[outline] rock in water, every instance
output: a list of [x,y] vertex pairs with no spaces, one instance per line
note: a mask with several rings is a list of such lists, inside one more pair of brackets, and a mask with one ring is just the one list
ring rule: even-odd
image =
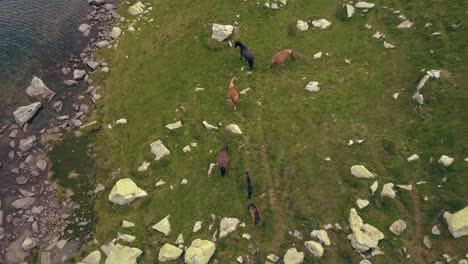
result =
[[324,252],[324,249],[321,244],[314,241],[306,241],[304,244],[307,249],[313,256],[318,257],[322,257]]
[[186,264],[207,264],[214,253],[216,248],[215,244],[212,242],[207,240],[195,239],[192,243],[190,247],[186,250],[185,255],[185,259],[184,259]]
[[101,254],[99,250],[97,250],[92,252],[87,256],[81,261],[87,264],[99,264],[101,259]]
[[113,27],[112,31],[110,32],[109,36],[115,40],[119,38],[122,32],[121,28],[119,27]]
[[289,249],[288,249],[283,258],[284,264],[298,264],[303,263],[304,259],[304,253],[302,252],[298,252],[296,248],[291,248]]
[[352,5],[348,4],[346,4],[345,7],[346,14],[348,18],[351,18],[353,15],[355,11],[354,7]]
[[307,22],[300,20],[298,20],[296,26],[298,30],[303,31],[307,31],[309,27],[307,23]]
[[446,155],[442,155],[438,161],[439,164],[441,164],[446,167],[450,166],[454,160],[454,158],[452,158]]
[[171,154],[169,150],[166,148],[161,140],[157,140],[150,144],[151,152],[156,156],[155,159],[155,160],[159,160],[165,156],[169,155]]
[[235,134],[242,135],[242,131],[240,129],[238,125],[234,124],[229,124],[231,125],[226,126],[225,130],[230,133]]
[[446,222],[447,222],[448,228],[450,232],[454,238],[457,238],[468,235],[468,206],[463,209],[453,214],[446,212],[443,215]]
[[169,220],[170,215],[167,215],[166,217],[161,220],[153,226],[152,225],[152,229],[154,229],[162,233],[167,236],[168,236],[171,231],[171,228]]
[[91,28],[90,25],[86,24],[81,24],[78,29],[80,31],[78,32],[84,33],[90,29]]
[[178,259],[182,254],[183,252],[183,250],[176,247],[172,245],[166,243],[161,248],[158,255],[158,260],[162,262],[170,261]]
[[123,205],[133,202],[137,198],[148,196],[146,192],[138,187],[130,178],[124,178],[117,181],[109,194],[109,201],[113,202],[114,204]]
[[383,188],[380,196],[383,197],[387,197],[393,199],[395,198],[396,194],[395,190],[394,189],[394,184],[392,183],[388,183],[383,185]]
[[27,88],[26,92],[28,96],[35,98],[39,100],[44,99],[50,97],[53,93],[44,83],[41,79],[35,76],[34,76],[31,82],[29,87]]
[[351,168],[351,174],[356,177],[359,178],[373,178],[376,176],[368,170],[365,166],[361,165],[353,165]]
[[31,149],[34,145],[37,139],[35,135],[32,135],[20,140],[19,147],[21,151],[25,152]]
[[221,238],[225,237],[236,230],[240,223],[240,221],[236,218],[230,218],[224,217],[221,219],[220,226],[220,232],[219,237]]
[[362,9],[370,9],[376,6],[375,5],[374,3],[370,3],[362,1],[360,1],[355,4],[356,9],[357,8]]
[[331,244],[330,240],[326,231],[324,230],[313,230],[310,234],[311,237],[314,238],[318,239],[321,243],[327,246],[330,246]]
[[331,24],[332,23],[327,20],[322,18],[323,19],[314,20],[312,21],[312,25],[317,28],[324,29],[328,28]]
[[41,102],[38,102],[25,106],[20,107],[15,110],[13,114],[15,119],[16,123],[21,126],[28,122],[38,111],[42,106]]
[[392,224],[389,228],[390,231],[394,234],[398,236],[400,236],[403,232],[406,229],[407,225],[406,221],[400,219],[392,223]]
[[145,5],[138,1],[138,2],[128,8],[128,10],[129,14],[133,16],[137,16],[143,14],[145,6]]
[[212,26],[212,33],[211,38],[218,41],[222,42],[223,41],[231,36],[234,28],[232,25],[223,25],[214,23]]
[[349,219],[350,227],[353,233],[348,235],[348,239],[352,241],[351,242],[352,247],[361,252],[364,252],[370,249],[378,247],[378,242],[384,238],[384,234],[374,227],[368,224],[365,224],[362,219],[354,208],[350,209]]
[[306,90],[312,92],[316,92],[320,91],[319,83],[314,81],[309,82],[306,86],[305,89]]
[[137,248],[133,248],[119,244],[117,244],[111,248],[108,256],[105,262],[105,264],[137,264],[137,258],[142,254],[142,250],[141,250]]

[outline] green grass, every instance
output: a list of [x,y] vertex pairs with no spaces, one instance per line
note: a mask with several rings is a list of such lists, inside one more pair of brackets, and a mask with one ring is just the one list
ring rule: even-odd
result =
[[[99,55],[110,62],[112,72],[107,76],[96,74],[94,79],[106,86],[104,97],[99,103],[102,127],[96,141],[98,171],[96,180],[106,185],[106,191],[98,195],[95,205],[97,220],[94,237],[102,244],[123,231],[137,236],[137,241],[131,244],[145,251],[139,263],[155,263],[160,246],[166,242],[173,243],[179,233],[183,233],[187,244],[194,238],[212,238],[207,226],[212,223],[210,215],[237,217],[248,225],[218,242],[215,257],[222,263],[234,263],[236,256],[249,254],[256,248],[255,263],[262,263],[269,253],[282,256],[294,243],[298,249],[305,250],[302,243],[289,235],[288,230],[299,229],[307,238],[309,232],[328,223],[339,223],[346,228],[348,215],[357,198],[369,198],[371,206],[359,212],[365,221],[382,230],[387,237],[379,243],[386,254],[372,259],[372,263],[395,263],[407,260],[400,253],[404,245],[415,261],[434,262],[443,253],[462,257],[467,238],[455,240],[450,237],[445,224],[441,224],[442,236],[434,239],[434,247],[430,252],[423,249],[422,236],[429,233],[433,224],[442,222],[443,210],[459,210],[468,204],[465,155],[468,147],[467,132],[466,50],[467,35],[466,23],[457,29],[450,26],[465,21],[466,1],[377,1],[377,8],[367,13],[357,12],[352,19],[345,19],[340,1],[289,1],[288,6],[276,11],[268,10],[252,1],[174,1],[151,1],[155,10],[147,16],[154,19],[153,23],[137,22],[135,33],[125,33],[115,50],[103,50]],[[209,39],[211,23],[231,23],[236,20],[240,23],[240,38],[256,55],[255,70],[250,76],[240,69],[247,64],[239,59],[239,51]],[[385,183],[414,184],[413,192],[399,191],[394,201],[370,196],[369,186],[374,182],[351,177],[349,167],[361,163],[377,174],[380,187]],[[326,248],[322,260],[306,255],[306,263],[357,263],[359,258],[345,237],[351,232],[346,229],[340,232],[329,232],[333,246]],[[131,178],[150,195],[127,206],[114,206],[106,197],[116,180],[111,174],[119,169],[123,172],[118,176]],[[424,69],[444,69],[441,80],[430,80],[422,90],[429,104],[419,109],[410,99]],[[264,226],[255,229],[248,212],[244,176],[245,169],[251,170],[254,189],[253,200],[262,212]],[[230,147],[230,169],[227,177],[207,176],[208,164],[216,160],[218,150],[225,145]],[[284,48],[292,48],[300,54],[296,61],[287,61],[274,75],[268,68],[272,54]],[[333,22],[329,29],[299,32],[294,28],[297,19],[314,19],[323,17]],[[235,75],[238,79],[237,90],[252,88],[248,96],[241,96],[237,112],[225,100],[229,81]],[[204,120],[216,124],[237,123],[244,132],[244,136],[233,136],[223,132],[206,131],[200,123]],[[154,161],[148,144],[160,138],[173,153],[160,161]],[[166,238],[150,228],[167,214],[171,214],[172,233]],[[408,221],[408,230],[398,239],[388,231],[389,224],[400,218]],[[398,16],[383,6],[396,9],[416,23],[413,29],[397,30]],[[437,160],[443,153],[457,158],[449,169],[428,163],[430,156]],[[383,49],[382,41],[371,38],[376,29],[387,35],[387,41],[397,46],[394,50]],[[303,88],[311,80],[320,82],[322,89],[319,93],[309,93]],[[163,126],[181,119],[184,127],[168,132]],[[128,118],[128,124],[110,129],[104,128],[119,118]],[[135,222],[137,226],[129,231],[120,229],[122,219]],[[136,168],[145,160],[153,160],[148,171],[141,173]],[[191,153],[182,153],[182,147],[196,141],[199,146]],[[197,219],[203,221],[203,230],[193,235],[191,229]],[[405,159],[413,153],[420,154],[421,160],[409,164]],[[350,138],[366,140],[362,145],[346,146]],[[330,53],[317,61],[312,56],[318,51]],[[249,241],[239,238],[245,231],[254,238]],[[155,189],[154,184],[162,178],[167,184]],[[427,37],[434,31],[443,32],[441,37]],[[423,28],[426,21],[435,24],[431,29]],[[189,179],[188,185],[178,185],[183,178]],[[194,87],[203,87],[206,91],[195,93]],[[428,181],[426,185],[414,186],[420,180]],[[397,101],[392,98],[394,92],[401,93]],[[120,11],[125,14],[127,5],[121,4]],[[367,22],[374,27],[370,30],[363,27]],[[448,178],[447,183],[440,183],[443,176]],[[422,201],[428,195],[429,202]]]

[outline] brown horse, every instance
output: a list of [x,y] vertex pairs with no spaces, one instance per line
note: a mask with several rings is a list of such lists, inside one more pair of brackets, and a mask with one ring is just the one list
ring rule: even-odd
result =
[[228,164],[228,147],[226,146],[220,150],[218,157],[218,161],[217,164],[220,170],[221,176],[225,176],[227,170]]
[[279,64],[283,64],[283,63],[288,57],[292,57],[290,58],[294,59],[294,51],[291,49],[285,49],[275,54],[272,58],[272,63],[270,67],[271,70],[276,71],[276,69]]
[[261,217],[260,212],[254,203],[250,203],[248,206],[248,208],[251,214],[254,221],[255,226],[259,227],[261,224]]
[[235,89],[235,83],[237,80],[237,78],[235,77],[233,77],[230,82],[228,93],[228,97],[230,98],[232,103],[234,104],[234,108],[235,110],[237,109],[237,105],[239,100],[239,95],[237,91]]

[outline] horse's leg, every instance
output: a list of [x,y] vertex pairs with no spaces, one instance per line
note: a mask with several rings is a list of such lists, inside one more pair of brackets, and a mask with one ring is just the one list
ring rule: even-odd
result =
[[242,60],[242,58],[243,52],[241,48],[240,49],[240,60]]

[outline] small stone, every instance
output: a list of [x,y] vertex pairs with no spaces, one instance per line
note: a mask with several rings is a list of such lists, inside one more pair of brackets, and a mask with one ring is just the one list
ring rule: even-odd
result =
[[360,1],[355,4],[356,9],[357,8],[362,9],[370,9],[376,6],[375,5],[374,3],[370,3],[362,1]]
[[165,126],[167,129],[172,130],[182,127],[182,123],[181,121],[177,121],[177,122],[169,124]]
[[322,52],[319,52],[313,55],[314,59],[320,59],[322,56]]
[[326,246],[330,246],[331,244],[330,240],[326,231],[324,230],[313,230],[310,234],[311,237],[319,240],[322,244]]
[[167,236],[168,236],[171,230],[171,228],[169,220],[170,215],[167,215],[167,216],[153,226],[152,225],[152,229],[154,229],[162,233]]
[[431,249],[432,247],[432,243],[429,237],[430,236],[425,235],[423,239],[423,244],[427,247],[425,248]]
[[307,249],[313,256],[318,257],[322,257],[323,255],[324,249],[321,244],[314,241],[306,241],[304,244]]
[[17,209],[28,209],[35,203],[36,199],[37,198],[29,197],[25,197],[14,201],[11,205],[13,207]]
[[65,239],[63,240],[61,240],[56,243],[56,247],[60,249],[63,249],[67,243],[69,241]]
[[142,166],[141,164],[138,168],[138,171],[141,172],[146,171],[150,165],[150,162],[144,161],[143,160]]
[[114,204],[123,205],[133,202],[137,198],[148,196],[146,192],[138,187],[130,178],[124,178],[117,181],[109,194],[109,201],[113,202]]
[[357,199],[357,201],[356,202],[360,210],[361,209],[362,209],[368,206],[369,205],[369,201],[364,199]]
[[242,264],[243,262],[243,258],[244,257],[240,256],[236,259],[237,261],[237,262]]
[[29,105],[20,107],[15,110],[13,114],[15,119],[15,122],[20,126],[22,126],[30,120],[39,110],[42,106],[41,102],[37,102]]
[[219,238],[223,238],[227,236],[229,234],[233,232],[237,229],[240,222],[237,218],[232,218],[224,217],[221,219],[220,226],[220,231]]
[[376,180],[370,187],[370,189],[372,193],[373,196],[376,191],[377,191],[378,187],[378,183]]
[[450,166],[454,160],[454,158],[452,158],[446,155],[442,155],[438,161],[439,164],[441,164],[446,167]]
[[395,47],[395,46],[385,41],[383,43],[384,48],[389,49],[394,49]]
[[193,228],[192,232],[193,230],[193,234],[194,233],[198,232],[202,227],[202,221],[198,221],[194,224]]
[[115,124],[118,125],[122,125],[127,124],[127,119],[123,118],[116,120]]
[[392,224],[389,228],[390,231],[394,234],[398,236],[402,234],[402,233],[406,228],[407,226],[406,221],[400,219],[392,223]]
[[188,182],[188,180],[186,179],[182,179],[180,184],[182,185],[186,185]]
[[202,123],[207,130],[218,130],[218,127],[214,126],[210,124],[206,121],[203,121]]
[[163,262],[175,260],[179,258],[182,255],[183,251],[184,250],[180,249],[179,248],[172,245],[166,243],[161,248],[158,255],[158,260],[161,262]]
[[216,248],[216,245],[212,242],[207,240],[195,239],[192,243],[191,245],[186,251],[184,259],[186,264],[207,264],[214,253]]
[[410,28],[413,24],[414,23],[409,20],[406,20],[402,22],[396,27],[399,29],[405,29]]
[[97,61],[95,61],[91,60],[87,62],[86,65],[94,71],[95,70],[101,65],[101,63]]
[[220,42],[221,42],[228,38],[232,35],[234,27],[231,25],[223,25],[214,23],[213,25],[212,23],[212,33],[211,38]]
[[133,242],[136,238],[137,237],[127,234],[118,233],[118,235],[117,239],[122,240],[126,242]]
[[110,32],[109,36],[114,39],[114,40],[119,38],[122,32],[122,29],[118,27],[113,27],[112,31]]
[[136,225],[132,222],[125,220],[123,220],[122,223],[122,227],[125,228],[130,228],[135,226]]
[[155,187],[158,187],[163,185],[167,183],[163,180],[159,180],[155,185]]
[[316,92],[320,91],[319,83],[315,81],[312,81],[310,82],[306,85],[305,90],[312,92]]
[[267,257],[267,260],[272,261],[270,262],[276,263],[278,262],[280,258],[277,256],[273,254],[269,254]]
[[291,248],[289,249],[288,249],[283,258],[284,264],[298,264],[303,263],[304,259],[304,253],[302,252],[298,252],[296,248]]
[[345,7],[345,11],[348,18],[351,18],[353,15],[355,11],[355,9],[352,5],[348,4],[346,4]]
[[307,23],[307,22],[300,20],[298,20],[296,26],[298,30],[303,31],[307,31],[309,27]]
[[383,197],[387,197],[393,199],[395,198],[396,194],[395,190],[392,188],[394,188],[394,184],[392,183],[388,183],[383,185],[383,188],[380,196]]
[[368,170],[365,166],[361,165],[355,165],[351,167],[351,174],[358,178],[373,178],[376,176]]
[[88,256],[84,258],[82,262],[86,263],[87,264],[99,264],[101,259],[101,252],[97,250],[92,252],[91,252]]
[[407,185],[396,185],[398,188],[410,191],[412,191],[413,188],[411,184]]
[[408,163],[409,162],[419,160],[419,156],[416,154],[412,154],[411,156],[407,158]]
[[328,21],[328,20],[321,18],[323,19],[314,20],[312,21],[312,25],[317,28],[324,29],[329,28],[327,27],[331,26],[331,22]]
[[151,151],[155,156],[155,160],[159,160],[165,156],[170,155],[171,153],[164,145],[162,141],[161,140],[157,140],[150,144]]
[[432,234],[435,235],[440,235],[441,233],[439,228],[438,225],[434,225],[431,230]]
[[37,245],[37,244],[34,238],[28,237],[26,238],[25,238],[21,245],[21,246],[25,251],[29,251],[36,247]]
[[96,47],[100,49],[107,47],[110,45],[109,41],[105,40],[101,41],[96,43]]
[[392,96],[395,101],[398,97],[400,95],[398,94],[400,93],[394,93]]
[[251,238],[250,234],[244,233],[243,235],[242,233],[242,238],[247,239],[245,240],[250,240]]
[[180,245],[184,244],[184,239],[183,234],[179,234],[175,242],[176,245]]
[[76,81],[80,80],[84,78],[86,74],[86,71],[85,70],[81,70],[75,69],[73,73],[73,80],[77,80]]

